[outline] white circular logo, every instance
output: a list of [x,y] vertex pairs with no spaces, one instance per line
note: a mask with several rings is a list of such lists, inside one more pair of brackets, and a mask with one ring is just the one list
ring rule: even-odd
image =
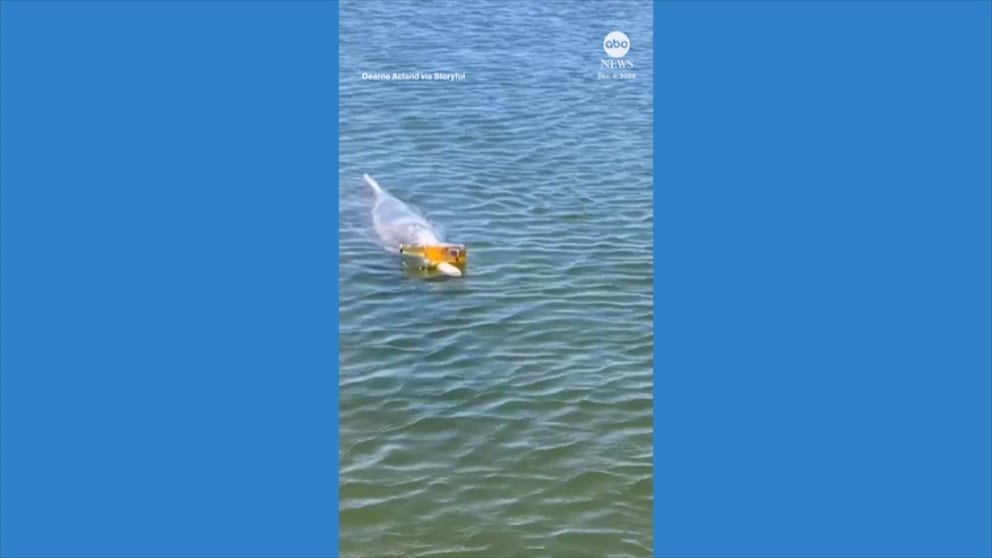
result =
[[625,33],[618,31],[613,31],[606,35],[603,42],[603,47],[606,54],[612,58],[620,58],[626,55],[630,48],[630,41],[628,37]]

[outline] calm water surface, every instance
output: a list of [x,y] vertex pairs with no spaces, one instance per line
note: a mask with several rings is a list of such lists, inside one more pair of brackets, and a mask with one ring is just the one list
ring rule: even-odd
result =
[[[652,545],[652,63],[650,2],[434,2],[349,0],[340,5],[340,239],[340,549],[345,557],[424,556],[650,556]],[[369,219],[370,193],[361,178],[366,171],[396,196],[416,205],[443,229],[446,239],[469,245],[468,275],[460,280],[428,281],[403,277],[397,260],[376,244]],[[631,38],[635,80],[598,80],[604,35],[621,29]],[[466,80],[447,83],[362,81],[361,72],[465,72]]]

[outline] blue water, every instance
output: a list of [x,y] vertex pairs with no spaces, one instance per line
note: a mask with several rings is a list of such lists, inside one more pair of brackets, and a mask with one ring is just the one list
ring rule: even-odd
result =
[[[651,556],[652,543],[652,7],[650,2],[485,2],[342,1],[340,9],[340,238],[340,365],[341,551],[343,556]],[[368,172],[389,192],[419,208],[449,241],[468,245],[467,276],[457,279],[427,281],[402,274],[398,260],[379,245],[369,215],[371,192],[361,177]],[[604,36],[617,29],[629,36],[633,79],[597,79],[621,71],[602,68]],[[464,73],[460,81],[363,81],[362,73]]]

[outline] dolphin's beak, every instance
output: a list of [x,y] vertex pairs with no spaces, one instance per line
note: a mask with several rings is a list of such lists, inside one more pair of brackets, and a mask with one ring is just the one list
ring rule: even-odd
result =
[[462,276],[462,271],[455,266],[447,262],[441,262],[437,265],[437,269],[446,275],[456,277]]

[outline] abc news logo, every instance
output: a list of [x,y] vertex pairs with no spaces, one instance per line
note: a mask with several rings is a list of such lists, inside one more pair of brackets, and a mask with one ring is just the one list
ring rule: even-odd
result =
[[618,31],[614,31],[607,34],[603,41],[603,48],[609,59],[601,59],[601,68],[618,68],[622,69],[633,68],[633,61],[624,58],[630,49],[631,44],[629,38],[625,33]]

